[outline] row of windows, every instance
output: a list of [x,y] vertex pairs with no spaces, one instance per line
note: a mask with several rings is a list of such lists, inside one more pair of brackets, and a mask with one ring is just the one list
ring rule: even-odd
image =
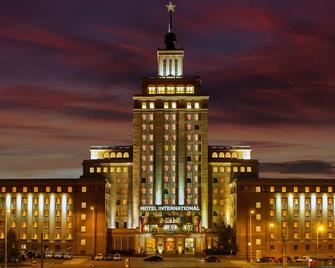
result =
[[[170,109],[185,108],[184,106],[181,106],[176,103],[178,102],[164,102],[164,109]],[[187,102],[186,104],[186,109],[192,109],[192,108],[196,109],[200,109],[201,107],[199,102]],[[155,102],[142,102],[141,104],[141,108],[144,109],[155,109]]]
[[242,167],[213,167],[213,171],[214,173],[221,172],[232,172],[230,171],[237,172],[243,172],[241,173],[248,172],[252,172],[252,167],[249,166],[247,167],[242,166]]
[[255,190],[257,191],[255,192],[280,192],[284,193],[289,192],[295,192],[293,193],[303,192],[307,193],[312,192],[320,193],[322,189],[322,191],[327,191],[328,193],[332,193],[333,191],[333,186],[328,186],[324,187],[318,186],[313,187],[311,186],[300,186],[302,187],[296,186],[289,186],[291,187],[285,186],[274,186],[266,187],[256,186]]
[[[316,199],[316,203],[317,205],[321,205],[325,202],[323,202],[323,197],[317,197]],[[301,203],[299,197],[294,197],[293,199],[293,203],[294,205],[298,205]],[[309,197],[305,197],[304,200],[305,205],[310,205],[311,203],[311,198]],[[287,197],[283,197],[279,200],[281,200],[281,204],[284,205],[288,203],[288,199]],[[327,197],[327,201],[328,205],[332,205],[334,203],[334,199],[331,197]],[[269,200],[269,204],[271,205],[275,205],[275,198],[270,198]]]
[[128,167],[90,167],[90,173],[109,173],[107,172],[114,173],[127,173],[128,171]]
[[[4,193],[5,193],[11,189],[11,192],[14,193],[20,192],[27,193],[32,192],[36,193],[43,192],[49,193],[51,192],[55,192],[59,193],[67,191],[68,193],[72,193],[73,191],[73,187],[71,186],[66,187],[62,186],[52,187],[51,186],[41,187],[36,186],[32,187],[25,187],[27,186],[20,187],[16,187],[16,186],[9,188],[11,187],[3,187],[5,186],[1,187],[1,192]],[[81,192],[87,192],[87,188],[86,186],[82,186],[81,188]]]
[[[61,228],[61,223],[60,219],[55,221],[54,222],[56,230]],[[42,226],[45,228],[49,228],[50,224],[50,221],[47,220],[43,222]],[[9,225],[12,228],[16,228],[17,226],[17,225],[16,221],[11,221]],[[37,228],[39,227],[38,221],[33,221],[32,223],[32,227],[36,229]],[[27,228],[27,223],[26,221],[22,221],[20,226],[22,227],[20,228]],[[72,222],[70,221],[66,223],[66,227],[69,229],[73,228],[72,227]],[[0,227],[5,227],[5,221],[0,221]]]
[[[40,234],[36,233],[32,233],[31,238],[32,240],[36,240],[40,239]],[[48,240],[51,239],[48,232],[43,232],[43,238],[44,240]],[[22,240],[27,240],[28,238],[28,237],[27,233],[23,232],[25,233],[21,233],[20,238]],[[60,233],[56,233],[54,236],[54,240],[61,240],[61,235]],[[68,240],[72,240],[72,235],[71,233],[67,233],[66,235],[66,239]],[[0,239],[4,239],[4,232],[0,232]]]
[[129,158],[130,156],[128,152],[123,152],[125,153],[119,152],[114,152],[108,153],[110,152],[104,152],[103,157],[106,158]]
[[237,152],[213,152],[212,154],[212,158],[238,158],[238,156]]
[[181,85],[177,85],[176,87],[171,85],[172,86],[165,86],[161,85],[157,86],[157,87],[153,85],[149,85],[147,89],[148,94],[152,95],[155,94],[194,94],[194,86],[192,85],[185,85],[187,86]]
[[[39,198],[37,197],[33,197],[32,201],[33,205],[38,205],[39,203]],[[22,199],[22,203],[23,205],[27,205],[28,203],[28,199],[27,197],[23,197]],[[49,197],[45,197],[44,199],[44,203],[45,205],[49,205],[50,203],[50,199]],[[61,199],[60,197],[56,197],[55,199],[55,203],[56,205],[60,205],[61,203]],[[68,205],[72,205],[73,204],[73,200],[72,198],[68,198],[66,202],[67,202]],[[15,204],[17,203],[17,199],[16,197],[12,197],[11,200],[11,204]],[[0,205],[3,204],[5,204],[6,200],[5,197],[1,197],[0,201]],[[0,212],[1,214],[1,209]]]

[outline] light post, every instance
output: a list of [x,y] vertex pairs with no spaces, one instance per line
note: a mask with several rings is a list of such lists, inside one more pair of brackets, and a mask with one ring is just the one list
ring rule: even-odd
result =
[[275,223],[269,223],[269,232],[270,230],[268,237],[267,235],[268,239],[268,256],[270,256],[270,251],[269,253],[270,249],[270,242],[272,238],[272,236],[271,238],[273,230],[274,224]]
[[316,266],[318,266],[318,261],[319,245],[319,233],[322,233],[324,229],[323,226],[318,224],[317,229],[316,244]]
[[5,256],[4,262],[5,260],[4,268],[7,268],[8,264],[8,255],[7,257],[8,253],[8,213],[10,212],[8,208],[6,208],[5,213],[5,254],[4,258]]
[[94,259],[95,253],[95,246],[94,248],[95,242],[95,207],[92,206],[91,208],[92,212],[92,260]]
[[252,262],[252,215],[255,213],[254,210],[250,210],[249,213],[249,243],[248,243],[250,255],[249,253],[249,261]]

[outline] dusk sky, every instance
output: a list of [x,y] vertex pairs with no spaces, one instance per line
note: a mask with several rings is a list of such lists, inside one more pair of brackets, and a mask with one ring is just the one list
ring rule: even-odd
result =
[[[168,14],[165,7],[168,1],[157,0],[131,1],[108,0],[36,1],[2,0],[0,6],[0,178],[77,177],[81,175],[81,161],[89,158],[89,147],[93,145],[132,145],[132,95],[141,93],[141,77],[157,73],[156,48],[164,48],[164,38],[168,25]],[[209,113],[209,145],[252,145],[253,157],[260,160],[261,177],[280,177],[335,178],[335,1],[296,1],[292,0],[270,1],[176,0],[174,23],[178,46],[185,49],[184,73],[202,76],[202,94],[210,96]]]

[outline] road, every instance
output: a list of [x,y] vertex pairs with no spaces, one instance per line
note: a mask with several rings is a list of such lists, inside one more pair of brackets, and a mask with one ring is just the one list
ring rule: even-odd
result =
[[[164,260],[161,262],[144,262],[142,258],[129,258],[130,264],[129,268],[205,268],[209,267],[213,268],[217,267],[234,268],[265,268],[269,267],[274,268],[281,268],[283,264],[265,264],[249,263],[243,260],[233,259],[221,258],[219,263],[202,263],[201,258],[193,257],[164,257]],[[65,261],[63,260],[57,260],[53,259],[45,260],[44,268],[66,268],[70,267],[77,268],[105,268],[109,267],[116,268],[125,268],[125,257],[120,261],[91,261],[90,259],[82,257],[77,257],[73,259]],[[291,268],[302,268],[308,266],[301,264],[293,264],[288,267]],[[40,268],[40,263],[35,263],[37,264],[26,265],[21,267]]]

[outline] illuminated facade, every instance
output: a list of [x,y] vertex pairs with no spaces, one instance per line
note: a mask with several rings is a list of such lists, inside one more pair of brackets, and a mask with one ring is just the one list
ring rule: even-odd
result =
[[0,239],[4,239],[5,221],[16,233],[23,249],[38,250],[42,233],[45,249],[56,250],[69,250],[76,254],[88,255],[115,250],[154,253],[192,254],[216,247],[218,240],[217,229],[222,223],[231,225],[236,229],[238,255],[255,259],[265,255],[281,256],[283,244],[289,256],[314,255],[317,226],[324,226],[320,239],[320,254],[329,255],[333,249],[334,219],[334,180],[258,179],[258,161],[252,159],[250,146],[208,146],[208,105],[209,97],[201,94],[201,81],[199,76],[184,75],[184,50],[176,48],[176,38],[172,26],[172,7],[168,32],[165,37],[165,48],[157,51],[157,75],[143,78],[141,94],[133,96],[133,146],[94,146],[90,148],[90,159],[83,161],[83,174],[79,179],[0,180]]

